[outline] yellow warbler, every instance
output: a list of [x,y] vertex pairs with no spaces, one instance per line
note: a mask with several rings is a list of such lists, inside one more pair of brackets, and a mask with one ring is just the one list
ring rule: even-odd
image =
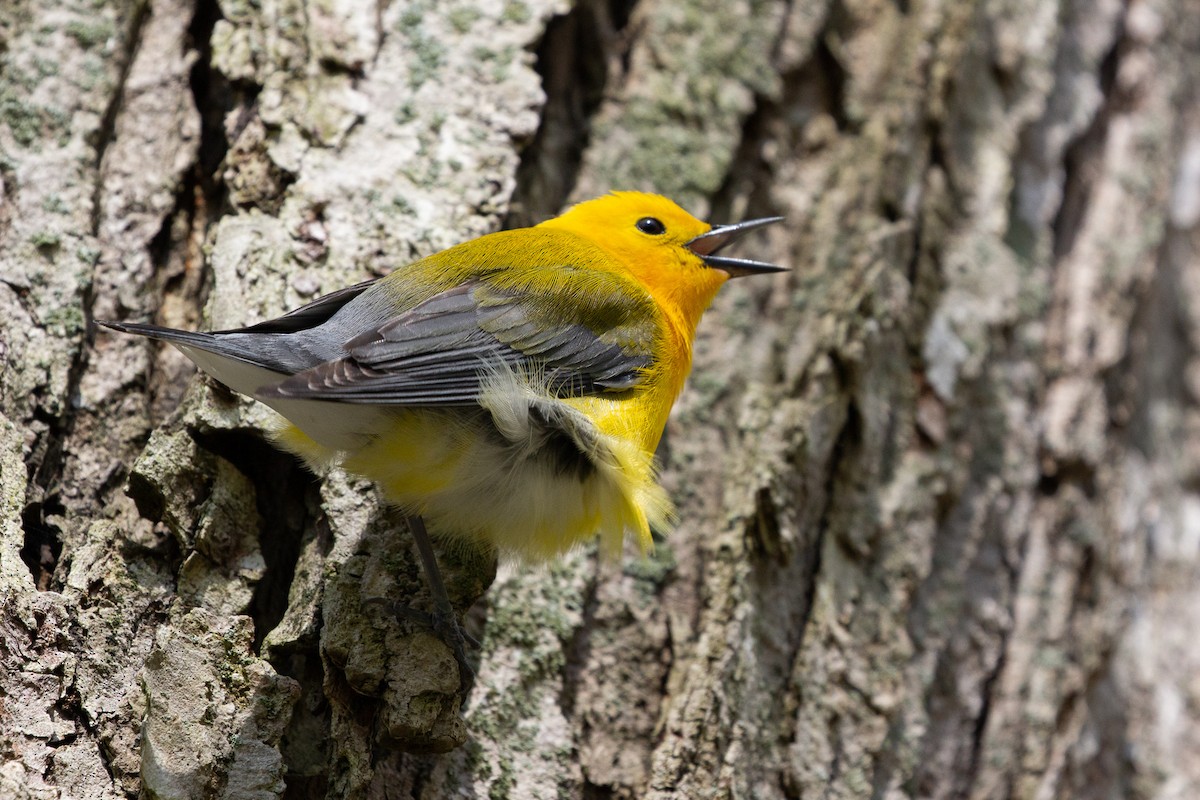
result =
[[[665,528],[673,511],[656,478],[653,456],[669,413],[690,369],[693,337],[702,312],[728,277],[779,271],[774,265],[716,255],[740,233],[777,221],[778,217],[713,228],[661,196],[620,191],[585,203],[534,227],[494,233],[429,256],[378,279],[332,293],[279,318],[238,330],[197,334],[145,324],[100,322],[110,328],[171,342],[213,378],[272,407],[288,420],[277,440],[312,464],[337,463],[378,483],[386,497],[414,517],[414,531],[427,566],[436,572],[419,517],[439,536],[461,537],[534,559],[551,557],[599,533],[605,550],[618,550],[629,532],[645,552],[652,527]],[[440,611],[440,580],[430,575]]]

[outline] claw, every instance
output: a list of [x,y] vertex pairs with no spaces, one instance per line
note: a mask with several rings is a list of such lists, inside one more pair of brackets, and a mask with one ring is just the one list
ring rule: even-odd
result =
[[426,626],[452,650],[458,663],[460,674],[460,693],[465,695],[473,685],[476,675],[467,658],[465,646],[469,645],[477,650],[481,648],[480,642],[465,631],[459,623],[448,598],[426,529],[420,517],[410,517],[409,521],[433,600],[434,610],[428,613],[382,597],[365,598],[364,605],[377,607],[382,606],[397,617]]
[[454,652],[463,680],[462,692],[466,692],[474,684],[475,672],[467,659],[466,650],[467,645],[476,650],[482,649],[481,643],[461,627],[453,614],[445,616],[436,612],[426,612],[405,604],[381,597],[373,597],[363,600],[365,606],[379,608],[399,619],[413,622],[429,629]]

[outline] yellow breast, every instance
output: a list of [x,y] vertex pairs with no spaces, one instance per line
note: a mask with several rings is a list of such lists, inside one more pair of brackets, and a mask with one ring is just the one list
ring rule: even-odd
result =
[[653,453],[663,425],[650,395],[619,398],[590,397],[561,400],[549,396],[518,375],[502,373],[494,377],[482,395],[479,408],[397,410],[371,443],[344,458],[343,466],[378,483],[389,500],[424,518],[433,534],[489,544],[501,552],[538,560],[552,558],[597,535],[605,552],[618,554],[628,533],[645,553],[651,546],[651,527],[666,532],[673,516],[672,505],[657,481]]

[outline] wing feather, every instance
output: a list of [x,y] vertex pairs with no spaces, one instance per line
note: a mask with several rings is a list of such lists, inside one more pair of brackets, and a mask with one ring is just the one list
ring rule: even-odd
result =
[[[612,276],[597,297],[595,281],[586,300],[587,318],[570,318],[577,298],[563,298],[561,288],[539,293],[528,288],[537,282],[502,289],[478,278],[442,292],[346,342],[347,356],[320,364],[261,391],[259,396],[330,400],[342,402],[410,406],[475,405],[487,376],[501,365],[544,382],[547,389],[563,397],[627,390],[639,384],[652,360],[657,307],[637,284]],[[548,281],[541,285],[557,287],[557,282]]]
[[217,335],[232,333],[292,333],[310,329],[327,321],[342,308],[380,280],[375,278],[324,295],[309,303],[278,317],[244,328],[214,332]]

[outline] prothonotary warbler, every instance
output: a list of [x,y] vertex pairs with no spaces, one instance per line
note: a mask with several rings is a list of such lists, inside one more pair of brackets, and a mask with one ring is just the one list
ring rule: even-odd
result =
[[727,278],[777,272],[777,265],[717,255],[736,236],[779,220],[771,218],[715,227],[700,221],[663,196],[618,191],[581,204],[537,226],[485,235],[397,269],[387,276],[334,292],[276,319],[235,330],[196,333],[136,323],[99,322],[106,327],[170,342],[219,382],[267,404],[285,418],[277,441],[313,465],[337,463],[378,483],[387,499],[409,514],[440,612],[449,610],[421,519],[438,536],[476,541],[504,553],[545,560],[597,535],[606,551],[618,551],[629,533],[644,552],[651,545],[651,528],[667,529],[673,508],[656,478],[654,455],[671,408],[690,369],[694,334],[702,313]]

